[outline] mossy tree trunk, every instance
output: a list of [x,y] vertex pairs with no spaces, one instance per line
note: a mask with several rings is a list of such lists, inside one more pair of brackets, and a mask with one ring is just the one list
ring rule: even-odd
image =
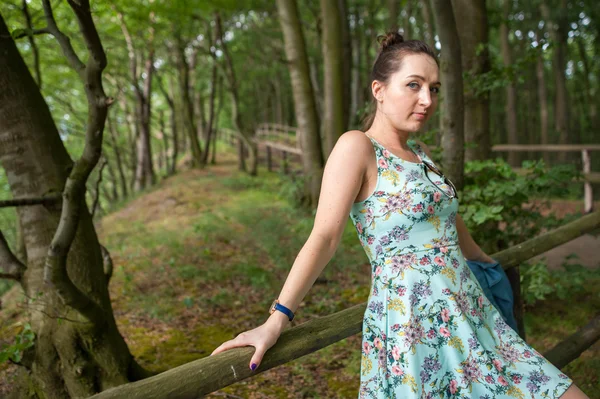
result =
[[4,240],[0,238],[0,269],[3,277],[13,278],[20,283],[28,299],[27,313],[35,336],[33,346],[26,351],[20,363],[22,375],[27,386],[20,397],[56,398],[87,397],[108,388],[141,378],[144,373],[135,362],[117,328],[112,311],[107,287],[110,273],[105,273],[101,247],[85,202],[85,182],[100,156],[102,137],[109,101],[102,90],[101,73],[107,62],[90,13],[88,1],[68,1],[76,15],[90,54],[87,66],[81,62],[69,42],[56,26],[49,1],[45,0],[44,5],[49,32],[56,37],[70,64],[84,80],[88,101],[90,105],[85,147],[82,158],[74,163],[64,147],[47,105],[20,54],[4,21],[0,15],[0,164],[5,170],[14,199],[40,197],[63,192],[62,199],[54,202],[40,201],[38,205],[21,206],[17,208],[22,225],[27,257],[26,265],[13,258]]
[[296,1],[278,0],[277,5],[280,23],[284,37],[285,48],[292,84],[295,112],[302,151],[303,172],[305,176],[304,195],[304,204],[310,207],[317,207],[323,171],[323,159],[319,134],[319,125],[315,100],[310,74],[305,42],[301,26]]
[[[488,50],[488,24],[485,0],[452,0],[456,20],[461,21],[457,26],[460,41],[463,71],[467,73],[469,77],[465,82],[464,130],[467,147],[465,151],[465,161],[484,160],[491,158],[491,141],[489,125],[490,103],[488,90],[479,93],[481,84],[469,84],[469,82],[479,82],[481,76],[489,72],[491,68]],[[480,51],[479,46],[483,46]]]
[[337,1],[320,0],[323,33],[322,42],[322,50],[324,62],[324,103],[323,118],[324,158],[327,159],[341,134],[345,131],[344,96],[344,65],[352,61],[344,58],[342,20],[341,10]]
[[442,0],[430,0],[435,19],[441,46],[440,61],[441,79],[444,83],[441,88],[442,101],[441,106],[442,143],[443,153],[442,162],[446,173],[460,191],[463,185],[464,167],[464,129],[463,82],[461,60],[461,49],[452,4]]

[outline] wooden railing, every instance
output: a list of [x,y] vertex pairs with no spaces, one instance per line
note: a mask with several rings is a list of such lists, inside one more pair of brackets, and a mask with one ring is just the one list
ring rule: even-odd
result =
[[[600,144],[566,145],[516,145],[503,144],[492,146],[492,152],[508,152],[512,151],[523,152],[535,151],[546,152],[580,152],[582,157],[582,172],[584,188],[584,213],[589,213],[593,211],[593,195],[592,184],[600,184],[600,173],[591,171],[591,159],[590,152],[595,151],[600,151]],[[300,146],[301,140],[297,136],[300,131],[295,127],[278,124],[265,123],[258,125],[254,139],[258,142],[264,144],[266,149],[267,170],[272,171],[273,167],[273,150],[279,151],[282,155],[282,169],[285,174],[289,173],[288,160],[288,153],[302,156],[302,150]],[[230,144],[233,144],[233,135],[231,130],[228,134]]]
[[580,152],[582,157],[582,171],[584,182],[584,212],[589,214],[593,209],[593,196],[592,183],[600,183],[600,173],[595,173],[591,172],[591,161],[590,152],[595,151],[600,151],[600,145],[596,144],[570,145],[496,145],[492,147],[492,151],[498,152],[523,151],[558,152]]
[[[146,379],[112,388],[92,397],[98,399],[126,398],[130,399],[197,398],[275,367],[316,351],[361,331],[366,302],[324,317],[317,318],[283,332],[274,346],[267,351],[258,369],[254,371],[249,371],[248,364],[254,352],[254,347],[235,348],[214,356],[206,357],[183,365]],[[594,212],[566,225],[506,250],[492,255],[507,270],[551,249],[600,227],[600,212]],[[600,314],[572,335],[543,355],[558,368],[563,367],[600,339]]]

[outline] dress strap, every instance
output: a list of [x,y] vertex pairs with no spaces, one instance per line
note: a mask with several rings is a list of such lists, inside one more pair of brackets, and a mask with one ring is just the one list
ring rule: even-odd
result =
[[422,148],[415,140],[411,139],[407,143],[420,158],[430,163],[435,165],[435,164],[425,152]]

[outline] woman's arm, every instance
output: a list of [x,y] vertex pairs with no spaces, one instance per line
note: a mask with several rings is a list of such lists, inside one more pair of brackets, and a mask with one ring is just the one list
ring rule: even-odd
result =
[[[372,151],[372,145],[366,136],[361,131],[351,131],[342,135],[338,140],[328,159],[324,171],[318,205],[311,234],[297,256],[281,291],[278,297],[280,303],[295,312],[301,302],[325,267],[334,255],[348,220],[350,209],[360,190],[366,170],[366,161],[367,155],[364,149]],[[281,330],[289,323],[285,315],[280,312],[274,312],[267,321]]]
[[[297,255],[278,298],[280,303],[295,312],[304,297],[335,253],[347,221],[351,207],[359,192],[366,172],[367,161],[374,157],[371,141],[362,132],[350,131],[340,137],[330,155],[324,170],[319,200],[313,228],[308,239]],[[255,346],[256,350],[251,360],[250,368],[254,370],[261,361],[266,351],[273,346],[281,333],[289,323],[287,316],[281,312],[275,311],[264,324],[252,330],[239,334],[235,339],[225,342],[213,351],[211,355],[236,347],[245,346]]]
[[[456,225],[460,249],[467,260],[472,260],[490,263],[497,263],[489,256],[479,247],[470,234],[466,225],[461,216],[457,214],[456,219]],[[426,145],[420,141],[416,140],[415,141],[424,151],[431,159],[431,155],[430,151]]]
[[467,260],[473,260],[482,262],[493,263],[497,263],[479,247],[470,234],[461,216],[457,214],[456,219],[456,224],[460,248],[463,254]]

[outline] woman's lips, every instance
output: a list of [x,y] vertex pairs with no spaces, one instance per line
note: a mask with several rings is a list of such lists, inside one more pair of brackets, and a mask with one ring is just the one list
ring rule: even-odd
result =
[[416,119],[420,120],[424,120],[426,118],[426,114],[422,113],[413,113],[413,115],[414,115]]

